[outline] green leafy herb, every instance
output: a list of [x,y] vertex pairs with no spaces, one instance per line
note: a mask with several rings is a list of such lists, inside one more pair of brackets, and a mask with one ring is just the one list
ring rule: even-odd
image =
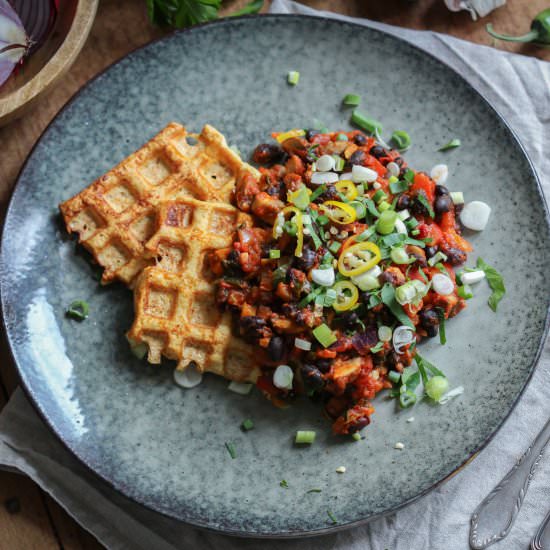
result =
[[411,139],[409,135],[406,131],[397,130],[392,133],[391,139],[396,145],[399,150],[404,150],[410,147],[411,143]]
[[285,481],[284,479],[280,481],[280,487],[285,488],[289,488],[289,486],[286,480]]
[[343,104],[347,106],[358,106],[361,102],[361,96],[357,94],[348,94],[344,97],[343,102]]
[[81,321],[85,320],[88,316],[89,312],[89,304],[85,301],[81,300],[77,300],[72,302],[69,306],[66,311],[66,315],[76,320]]
[[476,267],[484,271],[487,281],[492,291],[492,293],[488,300],[488,304],[493,311],[496,312],[498,304],[504,296],[506,291],[503,278],[497,270],[486,263],[484,261],[481,257],[478,257]]
[[407,169],[403,177],[408,183],[412,183],[414,179],[415,175],[415,173],[411,168]]
[[379,341],[376,345],[369,349],[371,353],[376,353],[382,350],[384,346],[384,343],[381,341]]
[[254,428],[254,424],[252,420],[250,419],[246,419],[242,422],[241,427],[243,430],[244,431],[248,431],[253,429]]
[[437,150],[442,152],[453,149],[458,147],[462,144],[461,143],[460,139],[454,138],[444,145]]
[[305,493],[307,494],[312,493],[321,493],[322,491],[323,490],[316,488],[314,488],[309,490]]
[[426,197],[421,193],[419,193],[416,197],[416,198],[426,209],[428,213],[431,218],[434,218],[435,216],[433,209],[430,203]]
[[438,307],[434,309],[436,309],[439,319],[439,329],[440,343],[443,345],[447,344],[446,343],[445,322],[446,320],[445,318],[445,314],[443,308],[439,307]]
[[389,187],[392,194],[395,194],[403,192],[407,190],[409,186],[407,182],[402,180],[398,180],[389,184]]
[[235,445],[231,442],[225,442],[225,444],[226,448],[232,459],[235,459],[237,455]]
[[330,519],[333,525],[338,523],[338,521],[335,516],[331,510],[327,510],[327,514]]
[[434,366],[434,365],[427,360],[423,358],[417,353],[415,357],[415,360],[420,369],[421,365],[423,369],[429,371],[434,375],[445,377],[445,374]]
[[408,326],[414,329],[414,325],[409,317],[407,316],[402,307],[395,299],[395,289],[391,284],[387,283],[383,287],[381,293],[381,298],[382,302],[386,305],[393,315],[398,319],[401,324]]
[[371,309],[382,303],[381,297],[380,297],[379,293],[371,293],[369,297],[369,299],[368,308]]
[[323,184],[313,191],[309,198],[310,198],[310,202],[313,202],[315,200],[326,191],[326,184]]

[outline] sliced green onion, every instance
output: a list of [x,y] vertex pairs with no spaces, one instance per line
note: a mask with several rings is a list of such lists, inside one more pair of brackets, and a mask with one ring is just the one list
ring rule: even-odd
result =
[[418,220],[416,218],[412,217],[411,217],[404,222],[408,230],[412,230],[416,228],[419,224]]
[[439,320],[439,329],[440,341],[441,345],[445,345],[446,343],[445,320],[446,322],[444,311],[441,307],[437,307],[436,310],[438,314]]
[[376,191],[372,198],[372,200],[373,200],[377,203],[385,199],[387,199],[387,195],[386,194],[383,190],[379,189],[380,190]]
[[403,192],[408,190],[409,187],[407,182],[403,180],[399,180],[391,182],[390,181],[389,187],[392,194],[395,194]]
[[283,488],[287,488],[289,487],[287,481],[283,479],[283,480],[280,481],[280,486]]
[[312,444],[315,440],[316,436],[316,432],[311,430],[297,430],[295,437],[295,444]]
[[381,123],[367,116],[359,111],[360,110],[355,109],[352,114],[351,122],[356,125],[370,134],[382,133],[382,127]]
[[67,316],[79,321],[85,320],[88,316],[89,312],[89,305],[86,301],[78,300],[71,303],[66,311]]
[[360,441],[362,439],[360,434],[357,432],[356,432],[352,434],[352,439],[355,441]]
[[401,379],[401,375],[399,372],[395,371],[391,371],[388,373],[388,377],[391,382],[395,383],[399,383]]
[[410,260],[409,256],[403,247],[396,247],[391,250],[390,256],[393,262],[400,265],[404,264],[408,264]]
[[397,214],[395,211],[387,210],[381,213],[379,218],[376,223],[376,229],[379,233],[383,235],[387,235],[391,233],[394,229],[397,218]]
[[413,391],[409,390],[405,390],[404,392],[400,394],[399,400],[401,408],[407,408],[415,404],[417,399],[416,395]]
[[414,179],[415,175],[415,173],[411,168],[407,169],[403,177],[408,183],[412,183]]
[[324,297],[324,304],[322,304],[326,307],[331,307],[334,303],[336,301],[337,295],[336,291],[332,289],[327,289],[327,290]]
[[[411,320],[408,316],[404,311],[401,305],[397,302],[396,297],[396,291],[392,285],[387,282],[383,287],[381,293],[381,300],[388,308],[395,317],[403,324],[415,329],[415,327]],[[370,306],[370,300],[369,302],[369,308]]]
[[355,210],[357,219],[361,219],[365,218],[367,214],[367,210],[364,204],[358,201],[353,201],[349,203]]
[[336,137],[336,141],[349,141],[347,136],[345,134],[341,133],[339,133]]
[[288,235],[292,236],[296,236],[298,230],[297,226],[294,222],[288,221],[286,221],[283,225],[283,231],[287,233]]
[[333,344],[333,343],[337,341],[337,338],[333,331],[324,323],[312,330],[314,336],[322,346],[326,348]]
[[363,183],[361,183],[356,185],[357,192],[359,197],[363,196],[365,192],[365,188]]
[[380,211],[381,212],[392,209],[392,205],[386,201],[384,201],[386,200],[382,201],[378,204],[378,208]]
[[323,215],[319,215],[317,218],[317,224],[323,226],[329,223],[330,219],[327,216]]
[[464,197],[463,192],[457,191],[459,192],[450,192],[450,196],[453,203],[453,204],[457,205],[464,204]]
[[294,86],[298,84],[300,77],[300,73],[297,71],[290,71],[287,76],[287,81],[289,84]]
[[427,263],[431,266],[435,266],[438,262],[447,260],[447,256],[439,250],[434,256],[429,259]]
[[435,216],[432,206],[426,197],[422,194],[417,194],[416,198],[426,209],[428,213],[428,215],[432,218],[436,217]]
[[364,241],[368,239],[374,234],[376,230],[375,226],[370,226],[370,227],[355,237],[356,242],[360,242]]
[[462,286],[458,286],[457,292],[458,296],[464,299],[470,299],[473,297],[473,293],[470,286],[468,285],[460,285]]
[[231,381],[228,386],[228,389],[233,392],[242,395],[249,395],[253,387],[253,383],[246,383]]
[[330,519],[334,525],[338,523],[338,521],[335,516],[331,510],[327,510],[327,514]]
[[235,445],[231,442],[225,442],[225,446],[232,459],[235,459],[237,455]]
[[337,254],[341,246],[341,243],[337,241],[335,241],[331,243],[328,248],[329,248],[330,252]]
[[315,200],[326,191],[326,184],[322,184],[314,190],[312,194],[309,197],[311,203]]
[[361,102],[361,96],[357,94],[348,94],[344,97],[343,102],[343,104],[349,106],[358,106]]
[[378,329],[378,337],[380,341],[385,342],[389,342],[392,338],[392,331],[391,327],[385,325],[381,325]]
[[272,259],[279,259],[281,256],[281,251],[278,249],[271,249],[269,252],[269,258]]
[[445,151],[459,147],[461,144],[461,140],[456,138],[451,140],[447,143],[438,149],[438,151]]
[[384,347],[384,342],[380,341],[376,344],[376,345],[370,348],[370,352],[373,353],[377,353],[381,351]]
[[343,171],[345,164],[345,162],[343,158],[337,155],[333,155],[334,161],[335,159],[335,164],[334,171],[339,172]]
[[411,231],[411,234],[414,236],[416,236],[420,234],[420,230],[419,229],[415,229]]
[[305,210],[310,203],[310,197],[307,188],[303,185],[294,192],[288,194],[290,198],[289,201],[301,210]]
[[392,133],[391,140],[396,144],[397,148],[403,150],[409,148],[411,144],[411,139],[409,135],[406,131],[397,130]]
[[432,377],[425,385],[425,389],[426,393],[429,397],[435,401],[439,401],[440,398],[448,391],[449,387],[449,383],[446,377],[437,375]]
[[248,431],[253,429],[254,428],[254,424],[252,420],[250,419],[246,419],[242,422],[241,427],[244,431]]

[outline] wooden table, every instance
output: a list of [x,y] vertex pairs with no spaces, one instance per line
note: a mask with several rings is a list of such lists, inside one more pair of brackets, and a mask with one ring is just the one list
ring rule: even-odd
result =
[[[162,35],[163,31],[150,25],[145,14],[145,0],[102,0],[96,20],[87,44],[63,82],[44,100],[21,119],[0,130],[0,219],[3,219],[8,200],[19,170],[35,141],[63,104],[88,80],[111,63],[135,48]],[[532,0],[528,3],[510,0],[507,6],[499,9],[484,20],[473,22],[467,13],[451,13],[445,7],[442,0],[386,0],[382,2],[363,0],[305,0],[310,6],[368,18],[404,27],[435,30],[486,45],[496,45],[483,29],[487,19],[491,20],[499,31],[513,33],[526,31],[533,16],[548,5],[547,0]],[[0,472],[0,550],[99,549],[103,548],[93,537],[77,525],[74,520],[35,484],[23,476]],[[2,334],[0,349],[0,410],[17,385],[17,377]],[[497,47],[550,60],[550,50],[543,50],[527,45],[499,43]],[[233,0],[225,3],[226,10],[243,4],[245,0]]]

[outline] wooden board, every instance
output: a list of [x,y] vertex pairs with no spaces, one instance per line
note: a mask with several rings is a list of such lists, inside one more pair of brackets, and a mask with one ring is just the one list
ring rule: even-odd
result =
[[[162,35],[164,31],[150,25],[147,19],[144,0],[102,0],[89,39],[72,68],[49,96],[45,98],[22,118],[0,129],[0,221],[2,220],[10,193],[23,162],[42,131],[65,102],[88,80],[111,63],[137,47]],[[442,0],[387,0],[380,2],[373,0],[307,0],[303,2],[315,8],[336,11],[350,15],[364,17],[404,27],[442,32],[487,45],[494,43],[483,27],[490,20],[500,32],[522,33],[527,30],[534,15],[548,6],[547,0],[533,0],[526,2],[512,0],[483,20],[473,22],[467,13],[452,13],[447,10]],[[20,476],[0,472],[0,550],[25,550],[34,549],[99,550],[103,547],[90,535],[83,530],[56,504],[39,490],[31,481]],[[5,397],[14,390],[17,384],[17,376],[4,340],[0,340],[0,410]],[[499,43],[500,48],[550,60],[550,51],[522,45]],[[8,514],[3,501],[15,495],[20,499],[22,511],[18,514]],[[225,1],[224,12],[243,5],[247,0]]]

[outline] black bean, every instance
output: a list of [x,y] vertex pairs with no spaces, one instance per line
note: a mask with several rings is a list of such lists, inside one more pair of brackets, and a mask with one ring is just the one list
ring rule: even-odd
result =
[[434,256],[438,251],[438,247],[436,246],[428,246],[424,249],[425,251],[426,256],[428,259]]
[[357,134],[354,138],[354,143],[357,145],[362,146],[366,144],[367,142],[367,138],[365,135],[361,134]]
[[449,195],[449,191],[445,186],[437,184],[435,188],[435,195],[438,196]]
[[420,311],[419,315],[421,326],[426,330],[428,337],[435,337],[438,333],[439,317],[437,313],[434,309],[428,309]]
[[438,326],[430,326],[425,328],[426,332],[428,337],[432,338],[438,335]]
[[236,250],[231,250],[225,260],[222,261],[222,264],[227,275],[234,276],[239,276],[243,274],[241,267],[240,260],[240,253]]
[[245,340],[250,342],[254,342],[259,339],[262,335],[262,331],[266,326],[267,324],[265,319],[255,316],[246,316],[240,318],[239,323],[240,321],[241,332]]
[[370,420],[368,416],[365,416],[355,419],[352,424],[351,422],[348,426],[348,433],[352,434],[357,432],[365,427],[370,424]]
[[351,156],[348,162],[352,165],[362,165],[366,160],[366,153],[362,150],[356,150]]
[[263,165],[274,164],[281,161],[283,157],[284,153],[283,149],[279,146],[274,144],[263,143],[258,145],[255,149],[252,156],[253,160],[257,163]]
[[447,256],[447,261],[453,265],[459,265],[465,262],[467,258],[467,254],[462,250],[455,248],[451,247],[443,251]]
[[397,211],[405,210],[411,206],[411,198],[407,195],[402,193],[399,197],[395,207]]
[[308,364],[304,364],[301,368],[301,372],[302,378],[305,384],[311,388],[316,390],[322,388],[324,385],[324,381],[321,374],[320,370],[316,366]]
[[272,183],[267,187],[266,192],[271,196],[277,197],[278,198],[282,198],[282,194],[284,190],[284,187],[282,182],[278,181],[279,182]]
[[444,214],[442,213],[448,212],[452,209],[453,205],[452,201],[449,195],[441,195],[436,198],[434,205],[434,212],[439,215]]
[[395,163],[400,167],[402,167],[404,163],[404,159],[401,157],[397,157],[392,161]]
[[[412,202],[411,209],[414,214],[421,215],[426,217],[430,215],[427,209],[422,202],[420,202],[416,197],[415,200]],[[419,194],[423,195],[427,202],[427,200],[428,200],[424,191],[420,189]]]
[[380,158],[388,155],[386,151],[382,146],[378,145],[374,145],[370,150],[369,153],[376,158]]
[[284,342],[282,337],[278,336],[273,336],[270,341],[268,345],[267,351],[269,358],[273,361],[277,361],[282,359],[284,355]]
[[334,185],[327,185],[326,190],[322,193],[321,197],[324,201],[329,200],[341,200],[340,197],[339,193],[335,187]]
[[308,141],[312,141],[310,140],[316,135],[320,134],[321,133],[319,130],[311,129],[307,129],[306,132],[305,136]]
[[343,324],[345,328],[353,329],[359,320],[357,313],[348,311],[343,313],[342,314],[339,318],[340,320]]
[[330,371],[332,364],[332,360],[327,358],[320,358],[316,359],[316,365],[319,370],[323,373],[326,373]]
[[295,257],[294,264],[297,268],[301,270],[306,271],[312,268],[315,263],[316,259],[316,252],[308,248],[304,248],[301,257]]

